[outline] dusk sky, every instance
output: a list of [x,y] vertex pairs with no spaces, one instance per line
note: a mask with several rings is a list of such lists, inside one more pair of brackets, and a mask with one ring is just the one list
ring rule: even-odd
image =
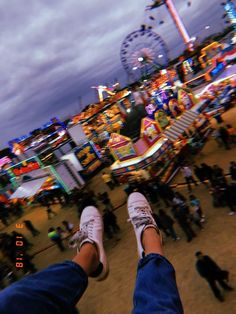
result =
[[[53,116],[62,117],[75,114],[79,112],[78,97],[82,97],[83,106],[96,101],[94,90],[90,86],[114,82],[115,78],[119,79],[124,86],[127,77],[120,61],[120,46],[125,37],[131,32],[140,28],[140,25],[149,22],[148,15],[154,15],[158,21],[162,20],[166,21],[163,25],[155,27],[154,30],[163,37],[170,51],[170,57],[176,56],[184,49],[184,45],[165,7],[145,13],[145,6],[153,1],[141,0],[121,0],[117,1],[103,0],[88,0],[84,1],[72,0],[37,0],[33,1],[25,0],[2,0],[0,4],[0,65],[1,73],[0,80],[1,84],[0,101],[1,106],[0,113],[0,148],[7,146],[7,141],[25,134],[47,122]],[[213,32],[217,32],[223,29],[224,25],[222,20],[223,10],[219,0],[192,0],[190,8],[187,0],[173,0],[191,36],[198,36],[202,38]],[[205,25],[210,25],[210,29],[205,30]]]

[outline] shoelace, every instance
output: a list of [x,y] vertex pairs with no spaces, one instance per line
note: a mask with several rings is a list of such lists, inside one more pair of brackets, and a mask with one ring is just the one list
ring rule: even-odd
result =
[[151,225],[149,224],[153,225],[153,219],[152,221],[151,217],[146,216],[144,217],[136,216],[131,219],[128,220],[130,221],[134,224],[136,228],[140,228],[138,227],[145,225],[145,226],[147,225]]
[[94,219],[92,219],[83,224],[83,225],[79,231],[71,238],[69,242],[69,246],[73,248],[77,246],[84,240],[87,238],[91,238],[93,227]]
[[140,228],[139,227],[144,225],[153,224],[153,219],[148,215],[147,214],[146,207],[139,207],[135,208],[135,210],[137,213],[137,215],[127,220],[134,224],[136,228]]

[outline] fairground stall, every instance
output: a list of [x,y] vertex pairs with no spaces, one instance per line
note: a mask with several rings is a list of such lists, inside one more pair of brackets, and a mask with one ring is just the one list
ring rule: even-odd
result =
[[63,190],[68,193],[74,188],[79,186],[83,184],[83,183],[78,175],[76,177],[76,172],[72,173],[68,166],[65,162],[61,162],[54,165],[45,166],[37,156],[35,156],[30,158],[6,168],[5,170],[9,177],[12,185],[16,189],[15,193],[19,193],[16,191],[24,191],[26,182],[30,181],[32,186],[37,190],[43,189],[48,190],[52,190],[58,188]]
[[76,124],[80,123],[86,136],[88,140],[98,144],[102,145],[107,142],[112,132],[118,132],[123,126],[124,120],[131,107],[130,96],[130,92],[126,87],[125,89],[112,93],[108,98],[104,99],[102,98],[99,103],[91,104],[86,107],[81,113],[73,117],[72,118],[68,126],[76,125]]
[[142,123],[140,137],[135,143],[131,139],[118,134],[112,134],[108,145],[116,161],[112,164],[111,169],[113,173],[120,181],[125,182],[125,177],[132,175],[139,175],[139,171],[146,168],[153,176],[157,176],[164,182],[170,181],[181,163],[189,153],[194,152],[194,149],[199,149],[203,142],[203,135],[208,127],[208,121],[193,110],[189,110],[174,119],[167,116],[163,110],[161,115],[163,120],[159,119],[161,114],[156,114],[157,119],[143,118]]
[[213,80],[217,78],[224,70],[227,64],[227,62],[231,62],[235,55],[236,50],[234,44],[224,50],[224,45],[220,43],[215,41],[205,47],[201,49],[200,55],[195,54],[187,59],[183,57],[180,58],[180,62],[177,66],[177,69],[182,81],[189,87],[193,88],[205,83]]
[[[236,73],[231,75],[214,82],[208,85],[203,89],[199,95],[199,103],[197,107],[199,112],[204,113],[207,117],[212,117],[222,113],[231,108],[236,104]],[[236,69],[236,65],[232,65],[231,67]]]

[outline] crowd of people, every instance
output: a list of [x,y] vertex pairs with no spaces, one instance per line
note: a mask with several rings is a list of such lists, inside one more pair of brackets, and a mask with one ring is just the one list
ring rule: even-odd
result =
[[21,218],[23,216],[24,212],[24,210],[22,204],[18,201],[12,202],[12,201],[7,204],[4,203],[0,201],[0,220],[5,227],[6,225],[6,227],[11,223],[17,219]]
[[226,126],[221,125],[221,126],[217,128],[213,131],[212,135],[220,147],[223,146],[224,146],[225,149],[228,150],[236,144],[236,129],[230,124],[226,124]]
[[[212,196],[213,206],[227,206],[230,210],[229,214],[234,215],[236,211],[236,163],[231,160],[227,175],[222,168],[217,165],[209,165],[205,163],[198,165],[181,165],[181,172],[189,192],[188,196],[183,195],[178,189],[174,188],[154,177],[147,180],[130,180],[128,184],[125,188],[125,192],[129,195],[135,191],[143,194],[149,201],[153,210],[153,217],[159,229],[163,231],[165,242],[170,238],[174,241],[179,241],[181,235],[176,229],[177,224],[182,231],[187,242],[191,242],[204,227],[207,220],[204,209],[201,204],[201,200],[193,193],[194,188],[202,183],[206,188],[206,193]],[[77,205],[78,218],[81,214],[86,206],[92,205],[103,209],[103,220],[105,236],[109,240],[113,238],[117,239],[121,229],[117,222],[117,218],[114,212],[115,210],[108,192],[100,193],[96,194],[92,191],[86,188],[81,190],[75,189],[66,202]],[[9,262],[4,261],[0,263],[2,274],[0,278],[0,287],[4,288],[6,284],[6,277],[8,285],[18,279],[12,267],[19,253],[19,248],[15,246],[16,237],[21,237],[24,244],[24,274],[34,273],[38,270],[32,261],[33,257],[29,252],[32,245],[23,234],[14,231],[10,234],[6,233],[0,233],[0,250],[7,258]],[[209,257],[205,257],[200,253],[196,253],[197,261],[196,267],[199,274],[207,280],[214,294],[219,301],[223,301],[223,297],[216,284],[216,280],[225,290],[233,289],[224,281],[223,274],[220,278],[218,267],[218,275],[206,276],[203,269],[212,266],[213,262]],[[68,247],[68,240],[75,230],[73,223],[63,220],[61,226],[53,227],[52,225],[48,230],[48,239],[57,246],[60,251],[65,251]],[[20,219],[23,214],[23,208],[19,203],[15,203],[13,209],[9,210],[9,207],[0,202],[1,218],[2,222],[6,227],[11,222],[9,213],[15,213],[16,217]],[[53,197],[52,202],[43,202],[49,221],[57,215],[52,206],[54,199]],[[40,233],[30,220],[23,220],[24,225],[33,237],[37,237]],[[111,177],[109,183],[104,181],[111,190],[115,189],[117,182],[114,182]],[[56,199],[56,204],[60,201]]]

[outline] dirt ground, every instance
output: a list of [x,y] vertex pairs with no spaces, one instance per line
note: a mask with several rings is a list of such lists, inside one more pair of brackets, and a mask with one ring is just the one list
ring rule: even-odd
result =
[[[236,235],[235,231],[236,223],[236,216],[228,216],[228,208],[213,208],[211,196],[205,186],[200,185],[194,189],[194,194],[200,198],[206,218],[205,228],[201,231],[196,230],[197,236],[192,242],[187,243],[184,235],[176,224],[176,230],[181,240],[175,243],[170,239],[165,240],[165,254],[174,266],[176,270],[177,282],[186,314],[231,314],[236,313],[236,271],[235,265],[236,257]],[[131,313],[133,289],[135,281],[137,263],[136,240],[131,225],[127,221],[127,211],[126,206],[122,206],[116,212],[121,230],[118,240],[110,240],[105,242],[110,266],[110,274],[107,280],[103,282],[89,281],[89,286],[78,306],[81,314],[108,314]],[[235,291],[225,293],[225,302],[221,303],[215,299],[206,282],[196,273],[194,253],[199,250],[209,255],[223,268],[230,271],[230,281]],[[26,229],[22,231],[34,245],[31,253],[42,249],[50,243],[47,237],[47,231],[50,226],[58,226],[65,219],[74,223],[78,223],[76,208],[62,208],[58,205],[54,205],[53,209],[59,214],[48,222],[45,209],[36,207],[27,209],[24,219],[30,219],[42,233],[33,239]],[[210,164],[217,163],[227,171],[230,160],[236,160],[236,147],[228,151],[218,147],[214,140],[210,140],[200,155],[195,157],[197,162],[205,161]],[[40,269],[57,262],[72,258],[75,252],[69,249],[62,253],[57,248],[53,247],[37,255],[34,259],[36,266]],[[126,200],[126,196],[121,186],[110,193],[112,200],[115,205],[121,204]],[[98,175],[89,186],[97,192],[107,191],[107,187],[102,183]],[[224,120],[236,124],[236,109],[225,113]],[[182,182],[183,179],[179,173],[174,182]],[[15,223],[3,231],[12,231],[15,227]],[[180,190],[184,195],[189,195],[183,186]]]

